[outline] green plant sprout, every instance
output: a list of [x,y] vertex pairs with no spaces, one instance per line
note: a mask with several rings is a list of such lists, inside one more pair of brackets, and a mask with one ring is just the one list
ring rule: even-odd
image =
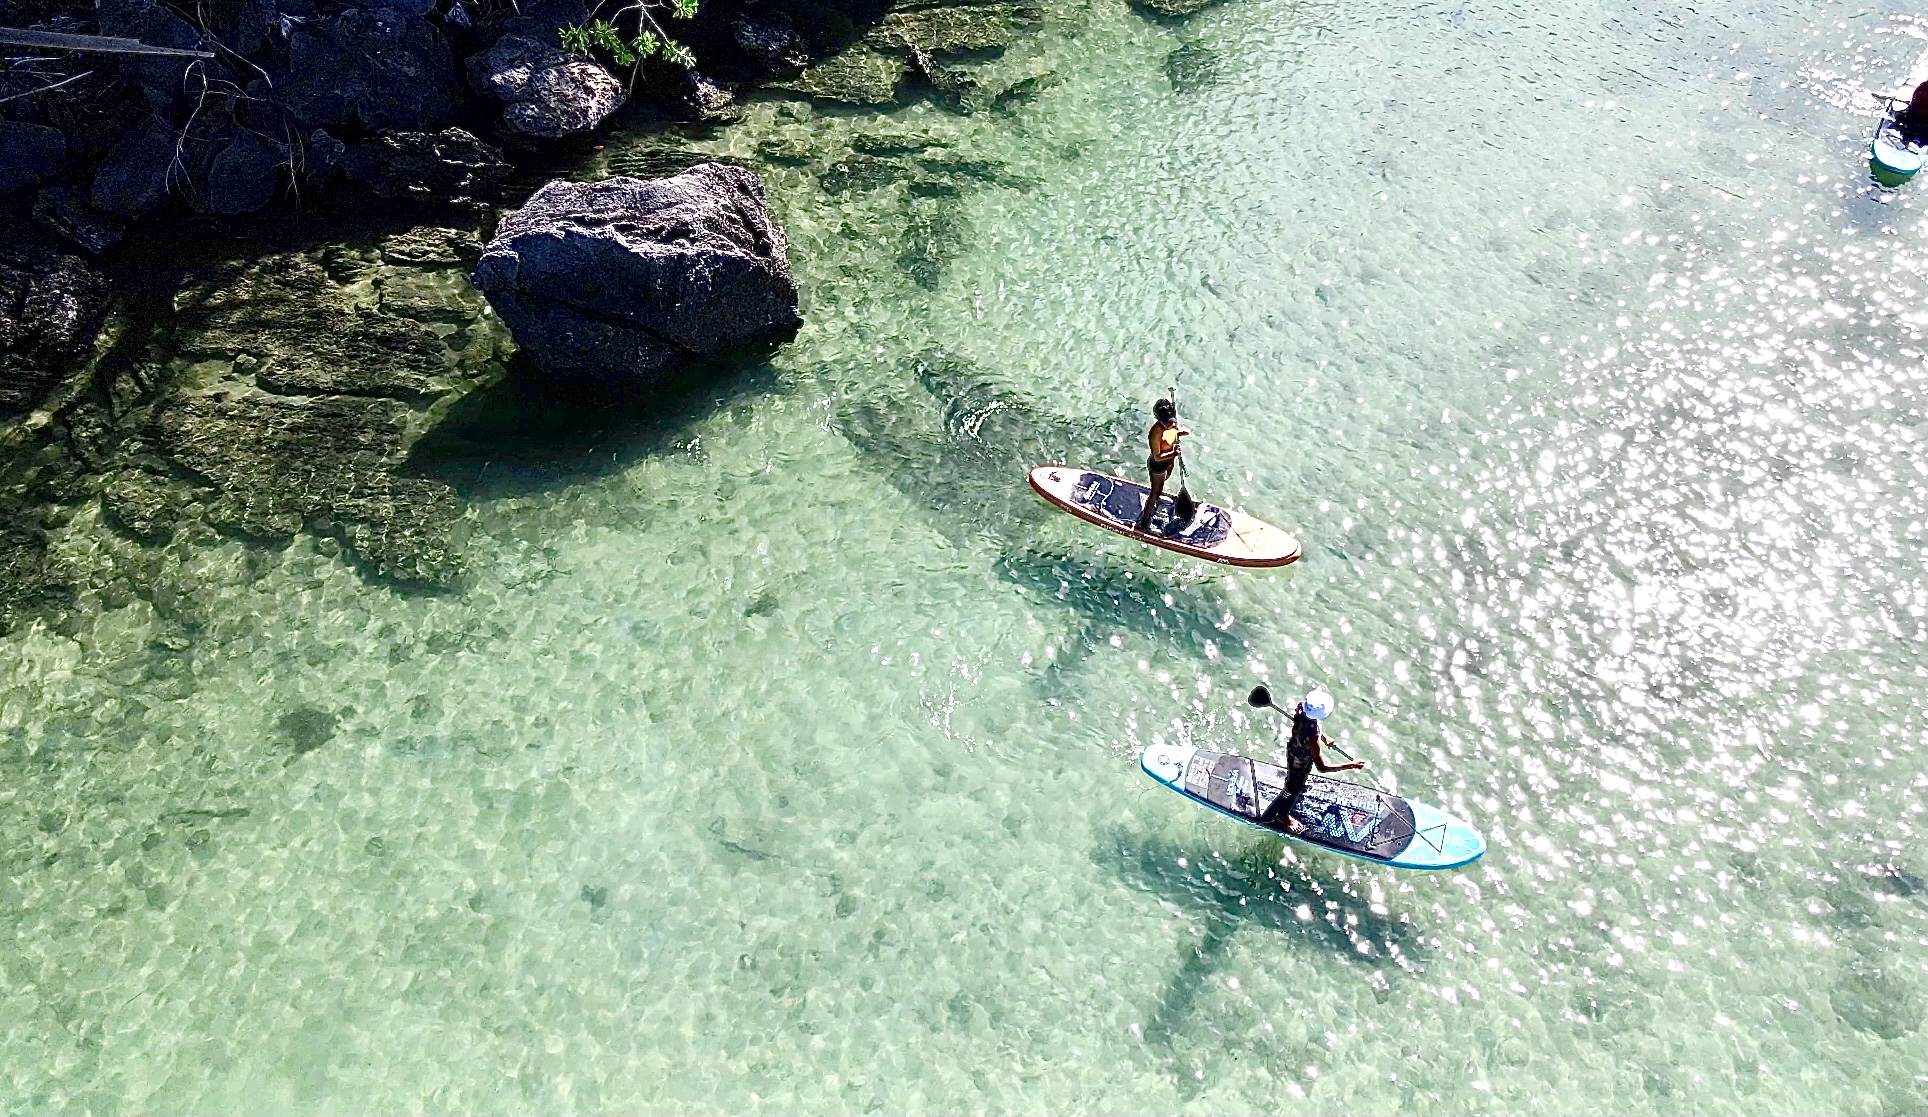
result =
[[[602,54],[617,66],[630,68],[632,75],[641,61],[655,56],[685,69],[693,69],[697,60],[691,51],[665,32],[651,11],[652,0],[636,0],[619,8],[608,20],[598,16],[587,23],[564,26],[558,32],[560,43],[568,51],[589,58]],[[702,0],[670,0],[669,15],[675,19],[691,20],[698,12]],[[616,24],[632,12],[636,14],[637,32],[627,39]]]

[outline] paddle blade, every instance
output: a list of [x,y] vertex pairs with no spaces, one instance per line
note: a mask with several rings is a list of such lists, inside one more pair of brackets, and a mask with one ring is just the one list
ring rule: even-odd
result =
[[1248,705],[1257,708],[1264,708],[1270,706],[1272,702],[1268,687],[1262,684],[1254,687],[1248,696]]
[[1181,488],[1174,501],[1174,511],[1177,519],[1182,523],[1188,523],[1196,513],[1197,503],[1182,484]]

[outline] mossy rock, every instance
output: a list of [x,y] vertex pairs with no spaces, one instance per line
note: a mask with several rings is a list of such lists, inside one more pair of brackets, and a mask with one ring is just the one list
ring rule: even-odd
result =
[[[467,265],[479,247],[472,233],[418,228],[370,246],[333,246],[320,252],[276,254],[216,273],[179,295],[177,350],[183,368],[146,423],[145,438],[175,468],[207,484],[205,519],[215,527],[259,544],[281,545],[305,529],[342,539],[371,572],[400,582],[452,586],[465,572],[459,551],[463,506],[449,485],[409,473],[406,464],[412,448],[461,399],[500,378],[509,341],[467,280]],[[103,506],[110,522],[142,542],[162,541],[193,496],[168,488],[169,480],[135,468],[116,474],[102,489]]]
[[108,477],[101,488],[102,511],[109,524],[137,541],[151,545],[164,543],[173,536],[177,526],[192,510],[194,503],[191,487],[173,478],[136,468],[118,471]]
[[914,168],[895,160],[860,154],[853,154],[843,160],[830,166],[818,175],[819,182],[828,193],[840,194],[852,191],[872,191],[912,177],[915,173]]
[[1133,5],[1142,12],[1158,19],[1182,19],[1220,2],[1220,0],[1132,0]]
[[784,166],[803,166],[813,162],[816,156],[815,146],[805,137],[785,135],[765,139],[758,144],[756,150],[758,157],[766,162]]
[[819,100],[873,106],[896,104],[898,87],[907,72],[907,64],[901,56],[859,43],[806,70],[799,77],[771,85],[772,89],[800,93]]
[[959,4],[913,4],[894,8],[866,38],[876,46],[909,50],[915,48],[935,54],[963,54],[1001,48],[1044,25],[1042,9],[1035,4],[992,1],[987,3]]

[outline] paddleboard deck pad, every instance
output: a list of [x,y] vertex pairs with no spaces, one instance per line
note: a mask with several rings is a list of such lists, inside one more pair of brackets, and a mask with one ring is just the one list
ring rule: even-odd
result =
[[1190,520],[1178,519],[1174,493],[1163,493],[1145,533],[1135,529],[1151,490],[1146,486],[1121,478],[1063,466],[1042,466],[1030,471],[1029,484],[1047,502],[1086,521],[1166,549],[1225,564],[1253,567],[1283,566],[1300,558],[1300,545],[1290,534],[1245,514],[1200,502]]
[[1305,829],[1292,833],[1283,818],[1266,818],[1285,787],[1288,772],[1283,767],[1237,754],[1219,753],[1190,746],[1153,744],[1141,753],[1141,767],[1157,781],[1193,800],[1261,830],[1360,859],[1404,868],[1445,870],[1470,864],[1486,852],[1483,837],[1469,824],[1433,806],[1390,795],[1365,786],[1313,774],[1290,813]]

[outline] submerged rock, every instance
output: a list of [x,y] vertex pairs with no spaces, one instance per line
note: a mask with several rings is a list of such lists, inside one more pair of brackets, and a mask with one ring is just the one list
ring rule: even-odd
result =
[[288,397],[238,391],[184,396],[158,411],[153,428],[155,440],[173,460],[219,489],[222,497],[210,511],[216,523],[258,541],[282,543],[305,526],[341,537],[377,574],[416,584],[450,585],[464,572],[456,531],[463,508],[447,484],[402,473],[414,414],[400,401],[350,396]]
[[894,8],[868,37],[874,43],[910,50],[917,49],[940,55],[981,51],[1006,46],[1020,36],[1043,26],[1043,12],[1036,4],[991,0],[978,3],[905,3]]
[[373,572],[405,582],[444,587],[460,580],[462,503],[447,484],[409,472],[408,455],[457,400],[500,377],[500,335],[488,328],[481,301],[466,284],[461,262],[475,254],[474,237],[455,230],[421,230],[400,235],[371,250],[339,250],[324,264],[298,252],[270,257],[215,275],[177,297],[182,322],[177,359],[193,376],[175,381],[157,402],[141,439],[210,490],[200,500],[156,491],[166,480],[122,475],[105,497],[117,526],[143,541],[166,536],[168,515],[201,514],[216,527],[258,542],[281,544],[304,528],[339,537]]
[[1143,12],[1156,18],[1171,19],[1182,19],[1221,1],[1219,0],[1132,0],[1133,5]]
[[1188,42],[1169,53],[1166,60],[1165,71],[1169,83],[1176,94],[1188,94],[1209,87],[1218,81],[1220,73],[1220,58],[1218,52],[1202,43]]
[[390,133],[345,150],[339,160],[349,176],[363,182],[379,197],[409,200],[425,204],[461,204],[494,201],[510,168],[501,151],[459,128],[451,127],[435,133],[405,132]]
[[32,512],[0,497],[0,633],[8,632],[25,618],[47,608],[65,603],[71,599],[74,590],[48,556],[45,532]]
[[650,383],[686,359],[788,338],[801,323],[783,233],[766,211],[761,183],[751,171],[708,162],[670,178],[647,181],[619,177],[595,183],[551,182],[502,221],[471,277],[539,368],[548,374],[608,382]]
[[507,35],[486,52],[468,60],[470,82],[480,92],[505,104],[501,118],[502,128],[511,135],[537,139],[556,139],[593,130],[624,102],[623,84],[593,61],[528,38]]
[[807,70],[795,79],[773,84],[772,88],[799,93],[816,99],[861,105],[887,105],[896,102],[898,88],[907,72],[907,64],[903,58],[859,43]]

